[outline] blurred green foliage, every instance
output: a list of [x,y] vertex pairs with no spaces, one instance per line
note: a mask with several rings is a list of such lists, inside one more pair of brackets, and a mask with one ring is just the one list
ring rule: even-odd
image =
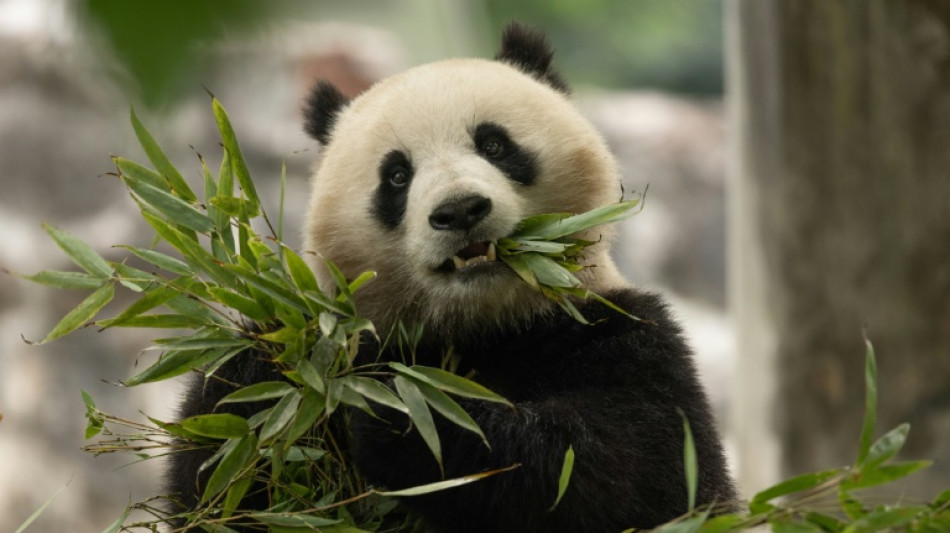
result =
[[77,7],[79,20],[85,30],[96,34],[107,45],[102,53],[112,53],[131,78],[130,91],[140,97],[145,104],[153,106],[173,100],[183,83],[200,64],[201,56],[197,50],[197,45],[209,42],[226,34],[242,32],[278,14],[269,3],[256,0],[230,0],[226,2],[211,0],[165,0],[158,2],[143,0],[80,0]]
[[[191,89],[206,80],[198,76],[214,59],[200,47],[224,38],[246,40],[256,37],[256,31],[275,21],[338,19],[357,24],[379,25],[404,38],[416,58],[432,59],[427,52],[439,49],[438,57],[457,54],[490,55],[496,50],[500,31],[508,21],[517,20],[545,31],[557,51],[557,64],[575,86],[587,84],[617,88],[647,87],[690,94],[720,95],[723,83],[722,0],[524,0],[517,2],[489,0],[471,5],[457,0],[434,4],[421,0],[404,0],[382,3],[352,0],[346,3],[315,0],[311,2],[242,0],[166,0],[158,3],[144,0],[78,0],[76,7],[82,27],[105,46],[100,50],[104,57],[112,56],[120,63],[119,78],[125,84],[131,98],[153,108],[180,98],[182,89]],[[459,50],[456,42],[446,36],[459,33],[465,24],[474,34],[481,50]],[[425,43],[411,37],[421,32],[431,37]],[[435,23],[443,31],[430,31]]]
[[493,28],[501,28],[508,20],[516,20],[543,29],[556,49],[557,64],[574,85],[587,83],[617,88],[649,87],[688,94],[719,95],[723,90],[723,47],[722,0],[522,0],[518,2],[503,0],[485,0]]

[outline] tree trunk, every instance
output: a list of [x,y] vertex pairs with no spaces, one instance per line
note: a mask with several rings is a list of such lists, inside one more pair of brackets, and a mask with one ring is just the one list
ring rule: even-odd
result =
[[[863,411],[863,329],[876,347],[880,377],[878,435],[905,421],[913,426],[902,457],[937,459],[935,466],[908,479],[906,495],[933,497],[938,489],[950,487],[950,2],[945,0],[733,0],[727,15],[731,30],[729,80],[732,125],[737,139],[734,155],[731,232],[732,299],[740,335],[739,451],[744,487],[760,490],[774,473],[785,476],[854,462]],[[777,437],[777,449],[770,446],[768,430]],[[764,378],[773,379],[774,387],[762,386]],[[769,456],[756,456],[762,446]]]

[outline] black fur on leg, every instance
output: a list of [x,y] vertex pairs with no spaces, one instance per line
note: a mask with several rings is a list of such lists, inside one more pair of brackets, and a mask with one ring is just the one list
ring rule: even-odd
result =
[[313,87],[304,104],[304,129],[307,134],[324,146],[328,143],[337,117],[344,107],[349,101],[336,87],[326,80],[319,80]]
[[570,88],[560,75],[552,66],[553,51],[549,45],[543,33],[529,28],[516,22],[510,22],[503,32],[500,52],[496,54],[495,59],[509,64],[545,83],[565,94],[570,93]]

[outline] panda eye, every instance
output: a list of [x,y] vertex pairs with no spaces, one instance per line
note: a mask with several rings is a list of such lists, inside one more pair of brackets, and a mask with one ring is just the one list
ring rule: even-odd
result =
[[499,158],[504,155],[504,146],[502,142],[496,138],[490,138],[483,143],[481,150],[486,157],[494,159]]
[[398,187],[404,187],[408,183],[409,177],[408,172],[404,169],[400,168],[396,168],[390,173],[389,177],[389,181],[393,186]]

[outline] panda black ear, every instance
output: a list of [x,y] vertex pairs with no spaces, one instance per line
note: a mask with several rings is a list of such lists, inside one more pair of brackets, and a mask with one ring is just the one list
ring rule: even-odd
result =
[[559,73],[551,65],[553,52],[542,32],[531,29],[517,22],[511,21],[503,31],[500,51],[496,55],[494,59],[508,63],[563,93],[568,94],[570,89]]
[[343,108],[349,101],[337,88],[328,81],[320,80],[312,88],[304,104],[304,131],[322,145],[327,145],[336,120]]

